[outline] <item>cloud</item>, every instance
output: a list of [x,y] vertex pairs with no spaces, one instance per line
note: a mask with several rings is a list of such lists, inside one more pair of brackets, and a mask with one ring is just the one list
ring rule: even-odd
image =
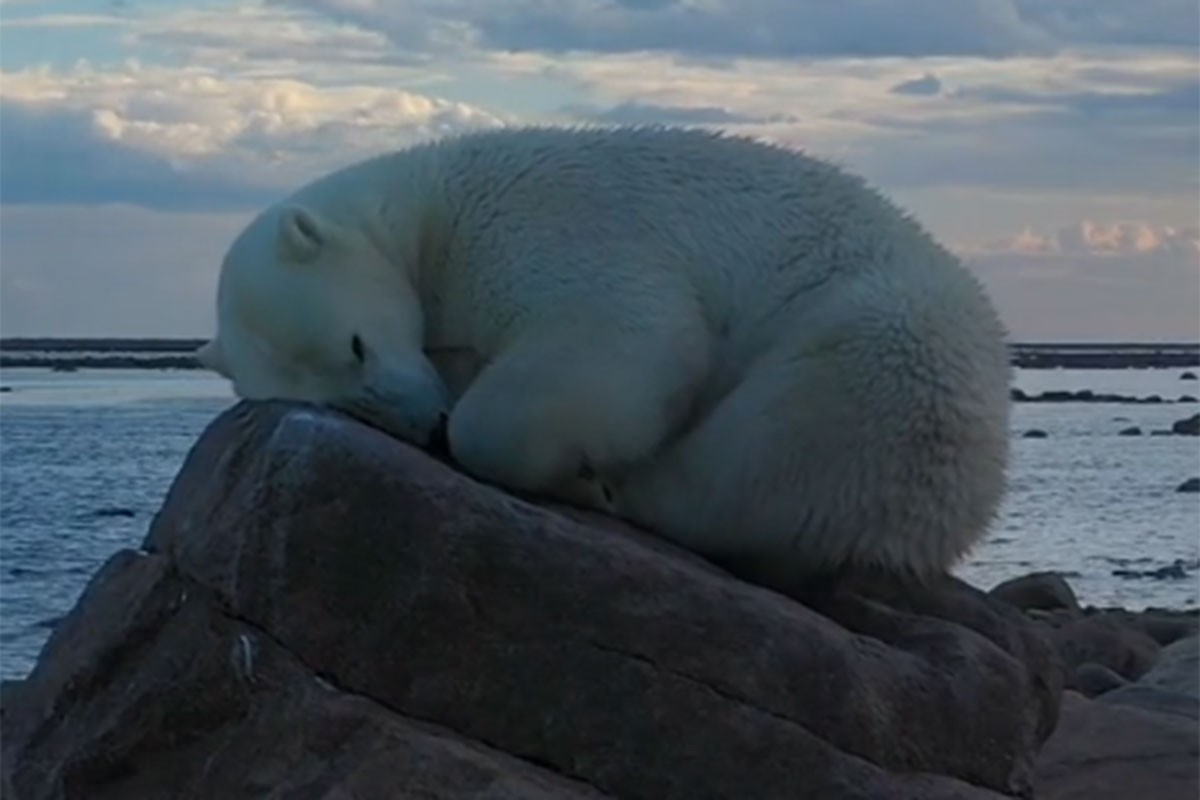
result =
[[834,113],[891,136],[882,148],[869,138],[853,144],[847,157],[877,181],[889,186],[968,185],[1030,190],[1117,191],[1152,191],[1194,196],[1197,190],[1196,153],[1200,151],[1200,85],[1193,76],[1182,81],[1175,73],[1158,79],[1155,88],[1062,91],[966,83],[943,93],[936,104],[923,106],[917,114],[901,107],[872,110],[853,109]]
[[733,126],[751,124],[784,123],[795,119],[788,115],[760,115],[735,112],[725,108],[714,106],[675,106],[629,101],[603,109],[585,105],[566,106],[563,111],[572,117],[590,121],[620,125],[672,124],[695,126],[707,125],[722,126]]
[[932,73],[927,73],[921,77],[904,81],[891,87],[890,91],[895,94],[922,96],[938,95],[942,88],[942,82]]
[[1016,234],[985,243],[977,252],[992,254],[1017,254],[1027,256],[1072,256],[1137,257],[1160,256],[1195,260],[1200,259],[1200,227],[1181,228],[1138,221],[1100,222],[1085,220],[1078,223],[1048,231],[1038,230],[1027,226]]
[[1200,7],[1192,0],[1139,0],[1133,3],[1126,0],[1016,0],[1015,6],[1021,17],[1064,44],[1079,45],[1171,46],[1194,48],[1200,36]]
[[1019,337],[1028,340],[1111,339],[1140,340],[1195,340],[1200,333],[1200,228],[1177,228],[1136,221],[1097,222],[1084,221],[1050,230],[1028,227],[1010,236],[959,252],[987,285],[1007,324]]
[[33,70],[3,73],[0,90],[3,160],[0,170],[5,202],[127,202],[162,208],[244,206],[258,204],[303,180],[363,157],[461,130],[500,124],[501,117],[466,105],[402,90],[360,85],[322,87],[292,79],[223,75],[201,68],[146,67],[134,64],[101,71],[83,64],[69,71]]
[[173,166],[168,159],[125,144],[104,134],[104,114],[0,101],[0,194],[5,204],[75,204],[121,202],[182,210],[258,204],[266,200],[272,193],[214,176],[190,174]]
[[646,51],[728,57],[795,58],[919,56],[976,56],[994,58],[1058,52],[1079,45],[1193,46],[1199,40],[1194,0],[1150,0],[1141,4],[1115,0],[845,0],[836,4],[817,0],[710,0],[702,4],[677,0],[561,0],[552,4],[537,0],[513,0],[501,4],[486,0],[276,0],[279,5],[301,8],[387,34],[400,49],[427,51],[480,48],[511,51],[619,53]]
[[1034,109],[1053,109],[1055,113],[1065,112],[1094,119],[1101,118],[1133,124],[1141,124],[1148,119],[1161,118],[1178,119],[1186,117],[1194,120],[1200,111],[1200,80],[1193,78],[1186,81],[1177,81],[1143,90],[1052,92],[993,86],[968,86],[956,89],[951,94],[952,98],[994,105],[1004,105]]

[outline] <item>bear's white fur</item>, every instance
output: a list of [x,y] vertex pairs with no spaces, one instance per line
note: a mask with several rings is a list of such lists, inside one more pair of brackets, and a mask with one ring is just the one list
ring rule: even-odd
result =
[[447,414],[451,456],[468,472],[500,485],[602,507],[772,584],[851,563],[926,576],[948,567],[983,534],[1002,496],[1007,449],[1009,368],[1003,328],[977,280],[916,224],[863,182],[820,160],[747,139],[669,128],[600,130],[537,128],[469,134],[363,162],[319,179],[255,219],[233,244],[223,264],[218,297],[218,335],[198,354],[203,363],[229,377],[242,397],[303,399],[345,409],[411,442],[424,445]]

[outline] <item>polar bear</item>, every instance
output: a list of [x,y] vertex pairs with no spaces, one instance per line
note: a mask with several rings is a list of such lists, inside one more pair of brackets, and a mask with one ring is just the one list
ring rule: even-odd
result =
[[466,134],[368,160],[320,178],[258,216],[230,246],[219,280],[217,335],[197,353],[200,362],[230,379],[240,397],[306,400],[345,410],[413,444],[426,445],[443,424],[451,457],[466,472],[504,488],[582,503],[615,514],[765,583],[779,585],[813,573],[859,565],[926,578],[947,569],[983,535],[1004,492],[1009,408],[1009,365],[1003,325],[978,281],[915,222],[857,178],[824,161],[751,139],[690,129],[640,127],[615,129],[513,128]]

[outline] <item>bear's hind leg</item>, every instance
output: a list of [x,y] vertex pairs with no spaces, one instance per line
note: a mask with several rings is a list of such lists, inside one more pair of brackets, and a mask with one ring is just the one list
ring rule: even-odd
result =
[[698,420],[693,428],[654,457],[628,473],[615,489],[615,512],[756,581],[779,588],[852,563],[910,574],[930,574],[946,567],[978,536],[998,498],[1003,473],[994,465],[1004,432],[998,423],[957,406],[954,395],[908,371],[880,364],[874,373],[858,370],[844,354],[789,354],[776,354],[756,363],[733,389]]

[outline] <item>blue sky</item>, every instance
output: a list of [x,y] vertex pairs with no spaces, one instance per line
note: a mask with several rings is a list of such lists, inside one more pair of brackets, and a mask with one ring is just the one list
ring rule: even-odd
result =
[[4,335],[205,335],[213,328],[213,298],[221,253],[254,211],[325,171],[378,152],[466,129],[523,123],[666,123],[717,127],[798,147],[859,172],[911,211],[983,277],[1017,340],[1196,339],[1200,336],[1200,88],[1196,0],[405,0],[268,0],[238,3],[164,0],[0,0],[0,332]]

